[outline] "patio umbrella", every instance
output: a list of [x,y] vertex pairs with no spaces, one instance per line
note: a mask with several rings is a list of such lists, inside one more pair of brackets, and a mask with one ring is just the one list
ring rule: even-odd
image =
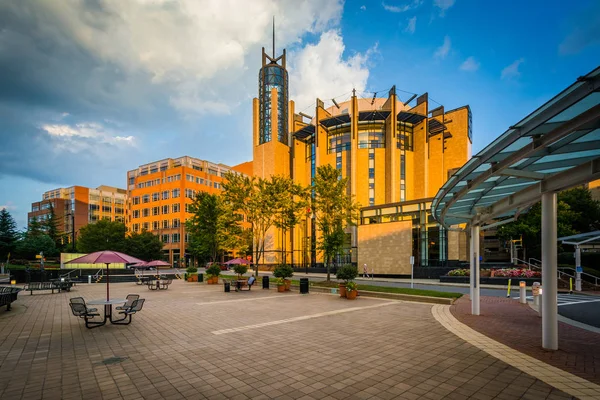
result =
[[147,263],[143,261],[142,262],[131,265],[129,266],[135,268],[140,268],[147,267]]
[[171,265],[171,264],[167,262],[160,260],[154,260],[152,261],[146,262],[144,266],[149,267],[172,266]]
[[250,264],[250,262],[248,260],[240,258],[235,258],[224,263],[225,265],[229,265],[246,264]]
[[127,264],[136,263],[145,263],[141,260],[123,253],[109,250],[105,250],[88,254],[84,256],[76,258],[67,262],[68,263],[106,264],[107,274],[107,284],[106,288],[107,294],[107,302],[109,299],[109,285],[110,281],[109,276],[109,264],[114,263],[123,263]]

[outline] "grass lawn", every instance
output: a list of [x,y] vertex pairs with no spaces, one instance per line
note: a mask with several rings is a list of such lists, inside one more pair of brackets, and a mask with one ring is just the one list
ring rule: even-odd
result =
[[[436,291],[432,290],[416,289],[397,287],[390,287],[371,285],[358,284],[358,290],[378,292],[392,293],[413,295],[420,296],[425,296],[445,298],[459,298],[463,295],[461,293],[447,292]],[[320,281],[322,282],[314,282],[313,285],[323,287],[338,287],[339,283],[335,282]]]

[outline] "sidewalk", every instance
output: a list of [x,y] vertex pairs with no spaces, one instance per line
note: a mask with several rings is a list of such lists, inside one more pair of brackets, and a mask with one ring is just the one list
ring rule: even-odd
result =
[[455,318],[477,331],[503,344],[553,366],[600,385],[600,334],[581,329],[559,321],[559,351],[546,351],[541,348],[541,319],[536,312],[527,305],[522,305],[515,300],[498,297],[481,296],[481,316],[471,315],[471,307],[469,296],[465,295],[449,308]]

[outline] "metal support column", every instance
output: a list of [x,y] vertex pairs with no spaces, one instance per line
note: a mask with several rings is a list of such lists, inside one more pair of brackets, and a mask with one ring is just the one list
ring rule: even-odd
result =
[[575,253],[576,264],[575,285],[575,290],[580,292],[582,291],[582,287],[581,270],[582,272],[581,263],[581,249],[578,244],[575,248],[576,252]]
[[479,269],[480,271],[479,248],[479,237],[480,229],[479,225],[474,225],[471,229],[473,250],[472,251],[472,257],[471,261],[472,265],[471,269],[472,281],[472,301],[471,303],[472,315],[480,315],[480,276]]
[[474,262],[473,264],[474,257],[473,234],[473,228],[472,226],[470,230],[469,245],[469,256],[470,276],[469,274],[470,279],[469,283],[471,284],[469,286],[470,290],[469,294],[470,296],[470,301],[474,300],[473,299],[473,286],[475,273],[474,272]]
[[550,350],[558,350],[558,344],[557,294],[557,219],[556,215],[557,207],[557,197],[556,193],[543,193],[541,198],[542,208],[542,219],[541,223],[542,235],[542,286],[543,290],[542,303],[542,348]]

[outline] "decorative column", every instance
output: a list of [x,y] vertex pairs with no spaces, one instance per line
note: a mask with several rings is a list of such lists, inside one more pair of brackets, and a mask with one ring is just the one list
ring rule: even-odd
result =
[[543,292],[542,297],[542,348],[550,350],[558,350],[557,286],[557,221],[556,217],[557,205],[557,197],[556,193],[543,193],[541,198],[542,208],[542,219],[541,223],[542,235],[542,288]]

